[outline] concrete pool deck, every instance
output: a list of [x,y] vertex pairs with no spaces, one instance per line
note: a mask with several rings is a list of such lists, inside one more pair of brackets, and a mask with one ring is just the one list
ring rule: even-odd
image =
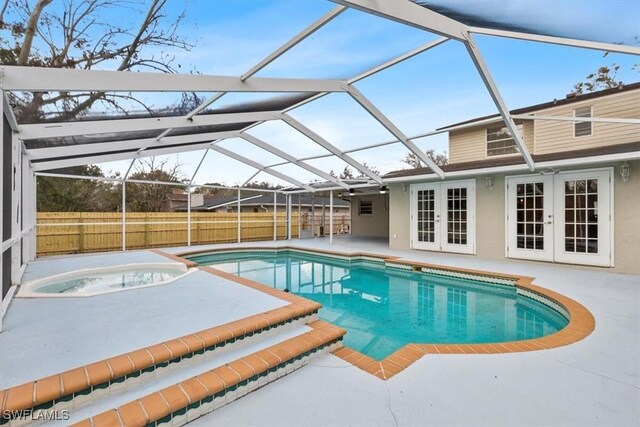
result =
[[[370,239],[336,238],[332,247],[326,239],[298,240],[290,242],[251,242],[238,245],[216,245],[211,248],[290,245],[347,252],[362,251],[402,257],[409,260],[536,277],[536,284],[561,293],[585,305],[596,318],[596,330],[583,340],[565,347],[525,353],[480,355],[427,355],[388,381],[382,381],[332,355],[322,356],[310,365],[283,378],[274,383],[195,421],[193,425],[292,425],[492,425],[638,425],[640,411],[640,277],[608,273],[604,270],[585,269],[507,260],[494,261],[459,255],[389,250],[385,242]],[[184,305],[198,307],[211,289],[193,279],[188,292],[170,285],[144,289],[144,300],[127,300],[136,290],[108,296],[124,296],[117,306],[120,312],[104,309],[101,317],[94,316],[92,327],[67,328],[84,317],[68,310],[89,313],[89,307],[71,307],[50,313],[51,307],[20,304],[20,300],[13,301],[5,318],[5,331],[0,334],[0,388],[19,382],[10,368],[35,369],[28,377],[41,377],[42,347],[27,341],[46,338],[50,360],[56,362],[75,352],[92,359],[89,343],[103,341],[103,337],[89,334],[98,327],[117,335],[126,331],[110,326],[111,319],[135,317],[143,302],[152,301],[159,306],[152,311],[162,313]],[[35,261],[29,265],[25,279],[32,280],[42,271],[54,274],[45,263],[60,269],[76,269],[91,262],[123,262],[123,253],[102,255],[65,257]],[[254,294],[242,296],[227,282],[228,298],[237,300],[236,314],[244,309],[264,310],[279,300],[262,300]],[[180,335],[182,329],[198,330],[201,322],[213,320],[203,313],[185,317],[174,330],[153,332]],[[157,261],[155,253],[141,251],[124,254],[127,263]],[[130,337],[138,348],[146,345],[145,324]],[[80,351],[69,344],[71,337],[77,341],[87,335],[89,342]],[[176,254],[205,247],[162,249]],[[48,318],[56,320],[46,328],[32,320]],[[104,343],[106,349],[123,344],[113,338]],[[17,330],[9,347],[7,334]],[[24,364],[25,357],[34,364]],[[158,341],[158,334],[149,341]]]
[[[201,271],[197,271],[169,284],[82,298],[14,298],[6,314],[0,341],[0,389],[34,380],[96,361],[151,345],[268,310],[284,306],[287,302]],[[103,267],[125,263],[147,262],[172,263],[170,259],[151,252],[138,252],[46,258],[29,263],[24,279],[30,280],[83,268]]]

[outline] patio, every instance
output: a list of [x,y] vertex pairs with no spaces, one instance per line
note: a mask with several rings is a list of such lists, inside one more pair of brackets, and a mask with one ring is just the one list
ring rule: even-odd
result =
[[[535,283],[575,299],[586,306],[596,318],[596,330],[586,339],[566,347],[525,353],[480,355],[427,355],[390,380],[382,381],[330,354],[313,359],[311,364],[248,396],[199,419],[193,425],[421,425],[425,423],[440,425],[603,425],[634,425],[640,415],[640,329],[638,277],[562,266],[513,261],[495,261],[459,255],[390,250],[385,241],[337,236],[331,246],[326,239],[317,239],[220,245],[215,247],[267,247],[284,245],[349,252],[360,251],[398,256],[409,260],[508,273],[535,276]],[[278,306],[278,300],[253,292],[241,307],[234,305],[224,319],[214,310],[205,310],[218,296],[204,282],[204,272],[186,276],[183,283],[83,299],[82,304],[98,298],[120,300],[116,305],[85,307],[87,313],[97,309],[82,328],[65,328],[63,304],[75,301],[15,299],[5,317],[5,331],[0,337],[0,349],[4,361],[0,377],[2,387],[116,354],[221,322]],[[24,280],[34,279],[53,265],[60,271],[127,261],[157,259],[156,255],[145,250],[122,254],[106,254],[43,259],[29,263]],[[222,279],[214,278],[232,298],[249,291]],[[88,348],[105,340],[102,354],[68,351],[80,343]],[[110,326],[113,339],[97,334],[92,322]],[[133,329],[129,320],[142,309],[148,314]],[[37,312],[47,322],[21,322]],[[163,251],[177,254],[189,248],[171,248]],[[49,363],[41,364],[43,354]],[[166,317],[168,309],[175,315]],[[195,292],[182,292],[188,287]],[[155,301],[153,306],[142,301]],[[203,299],[203,292],[212,293]]]
[[[600,64],[603,52],[612,61],[640,55],[633,18],[624,6],[602,8],[566,21],[550,2],[532,14],[526,0],[518,11],[494,1],[497,14],[484,2],[333,0],[312,9],[292,2],[252,23],[238,13],[190,29],[210,47],[225,44],[243,70],[163,73],[140,68],[83,67],[69,55],[61,67],[26,66],[34,61],[0,65],[0,114],[3,118],[0,229],[2,240],[0,319],[0,424],[101,425],[361,426],[504,425],[632,426],[640,421],[640,276],[637,270],[639,143],[637,139],[639,83],[615,81],[616,63],[606,93],[564,92],[562,78],[574,80],[566,65]],[[438,346],[414,339],[399,349],[425,355],[386,377],[384,361],[370,359],[371,373],[339,357],[347,327],[318,314],[322,300],[303,299],[301,270],[284,278],[299,287],[276,286],[276,262],[272,287],[179,258],[189,252],[222,249],[282,247],[399,257],[361,280],[361,293],[393,316],[389,301],[367,293],[385,267],[397,267],[412,283],[429,282],[419,272],[447,275],[428,263],[445,267],[449,278],[485,281],[552,309],[569,324],[531,338],[477,340],[457,346],[448,330],[442,347],[494,347],[500,354],[436,354]],[[133,264],[163,264],[131,268],[131,274],[158,273],[167,264],[184,263],[193,270],[170,283],[138,288],[125,280],[126,269],[117,270],[116,292],[75,299],[57,288],[58,298],[22,298],[23,285],[52,275]],[[79,197],[47,214],[41,203],[45,181]],[[175,177],[142,174],[144,158],[176,159]],[[104,102],[126,93],[135,102],[111,107],[92,105],[71,114],[68,104],[98,95]],[[514,326],[525,317],[516,301],[504,317],[498,303],[477,306]],[[142,188],[162,189],[162,207],[136,206]],[[221,41],[204,35],[235,22],[244,25],[241,39],[233,31]],[[484,276],[476,270],[533,277],[535,284],[560,294],[556,301],[520,277]],[[211,63],[230,64],[226,56],[212,50],[187,55]],[[277,44],[265,39],[283,19],[292,25]],[[68,186],[69,181],[96,188],[92,200]],[[89,172],[82,168],[113,163],[122,170]],[[147,97],[158,105],[136,112],[136,99]],[[326,281],[322,268],[322,284],[333,298],[333,270]],[[477,327],[465,294],[463,317]],[[187,170],[178,174],[180,156],[192,156]],[[107,270],[96,270],[86,282],[103,280]],[[545,123],[567,124],[566,133],[545,127]],[[409,329],[400,315],[394,334]],[[526,343],[548,338],[552,348]],[[250,7],[229,1],[229,12]],[[451,314],[445,289],[444,307],[441,317]],[[318,68],[306,68],[311,61],[301,51],[319,61]],[[333,58],[355,59],[354,64],[329,62]],[[592,53],[594,58],[572,56],[573,51]],[[446,151],[439,161],[437,152],[446,139]],[[339,204],[350,213],[338,220]],[[225,198],[205,204],[205,195]],[[335,42],[354,38],[352,47]],[[136,49],[123,49],[131,61]],[[38,421],[33,414],[57,417]],[[412,298],[409,285],[398,287]]]

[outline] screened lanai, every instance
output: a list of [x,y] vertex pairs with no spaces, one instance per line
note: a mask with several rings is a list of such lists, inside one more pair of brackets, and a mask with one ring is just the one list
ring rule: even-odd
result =
[[[517,40],[527,44],[546,44],[633,56],[640,55],[636,34],[622,33],[639,15],[612,8],[611,13],[630,24],[611,27],[611,21],[597,16],[585,16],[578,25],[570,25],[557,10],[523,1],[512,8],[487,7],[481,2],[338,0],[327,3],[323,13],[296,34],[294,22],[288,40],[238,75],[182,74],[0,66],[0,84],[3,94],[3,163],[2,256],[3,298],[12,283],[18,283],[26,264],[36,256],[36,180],[38,176],[106,181],[121,186],[122,250],[126,250],[126,183],[167,185],[181,188],[187,195],[187,244],[191,246],[191,197],[196,188],[222,188],[237,192],[237,212],[240,216],[242,198],[257,191],[246,186],[257,177],[265,177],[282,186],[278,189],[260,189],[259,194],[274,194],[274,240],[277,236],[276,193],[286,195],[285,215],[286,239],[293,236],[291,216],[299,194],[316,194],[327,198],[329,239],[333,238],[334,197],[345,197],[358,191],[387,192],[383,168],[371,161],[371,155],[401,157],[411,154],[439,180],[448,176],[426,153],[433,138],[448,132],[435,126],[417,129],[403,118],[387,113],[368,92],[376,94],[375,76],[392,73],[418,57],[437,57],[445,46],[454,46],[456,50],[445,55],[461,54],[515,141],[525,171],[536,171],[536,165],[516,126],[515,120],[565,120],[640,124],[640,119],[541,117],[525,114],[513,115],[477,40],[485,37]],[[299,70],[268,72],[281,59],[297,54],[300,62],[308,61],[314,48],[326,48],[332,31],[341,31],[338,37],[348,37],[347,26],[370,21],[412,32],[411,36],[397,46],[398,54],[369,63],[372,56],[354,66],[337,67],[330,76]],[[199,160],[193,162],[185,182],[155,182],[130,179],[130,175],[142,158],[182,155],[195,152]],[[64,98],[98,95],[120,100],[119,108],[96,107],[75,115],[54,107],[34,117],[21,101],[33,99],[34,94]],[[118,178],[65,175],[51,170],[108,162],[128,162]],[[335,128],[318,130],[306,107],[324,102],[329,107],[339,103],[350,114],[335,118]],[[213,185],[200,178],[217,161],[232,165],[234,186]],[[349,138],[349,126],[354,117],[362,118],[373,131],[364,137]],[[425,77],[404,70],[402,86]],[[347,166],[356,172],[356,178],[344,179],[335,175]],[[423,102],[436,108],[444,100],[430,99],[430,93],[422,93]],[[140,98],[156,100],[153,108],[141,108]],[[573,11],[578,2],[565,2],[566,11]],[[238,240],[242,222],[238,219]],[[332,138],[338,132],[348,135]]]

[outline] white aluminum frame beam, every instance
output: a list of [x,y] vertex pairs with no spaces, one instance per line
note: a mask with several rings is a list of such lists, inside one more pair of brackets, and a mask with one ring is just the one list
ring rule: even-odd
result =
[[133,119],[125,119],[69,122],[61,123],[50,123],[23,125],[19,138],[23,140],[44,138],[65,137],[80,135],[135,131],[213,125],[252,122],[279,119],[280,111],[266,112],[232,113],[197,116],[188,120],[183,117],[164,117]]
[[11,128],[15,132],[19,132],[20,128],[15,116],[13,109],[10,104],[8,98],[6,91],[2,91],[2,102],[3,106],[2,110],[2,114],[6,117]]
[[[345,154],[362,151],[366,150],[394,144],[401,143],[398,139],[394,139],[387,141],[371,144],[364,146],[357,147],[342,151]],[[413,140],[435,135],[445,133],[447,132],[447,130],[441,129],[427,132],[409,137],[408,140]],[[305,161],[317,159],[326,158],[333,156],[334,155],[330,153],[325,154],[310,156],[298,159],[300,161]],[[268,165],[271,167],[281,166],[290,162],[281,162],[279,163]]]
[[[239,77],[243,82],[255,74],[302,41],[336,17],[346,9],[344,6],[338,6],[325,14],[315,22],[294,37],[242,75]],[[220,92],[213,95],[184,117],[190,118],[196,115],[209,106],[227,94],[227,92]],[[157,139],[160,140],[170,132],[171,128],[163,132]]]
[[14,66],[0,66],[0,75],[4,76],[2,80],[3,90],[32,92],[49,91],[71,92],[76,91],[135,92],[343,92],[342,80],[334,79],[304,79],[257,77],[243,82],[240,77],[190,74],[179,74],[148,72],[132,72],[49,68]]
[[121,141],[98,143],[90,143],[64,146],[28,149],[26,150],[29,160],[38,160],[70,156],[77,156],[84,155],[89,156],[99,154],[107,154],[111,151],[149,149],[164,147],[168,145],[185,145],[201,143],[206,145],[215,140],[223,138],[232,138],[238,136],[238,131],[227,131],[223,132],[212,132],[199,134],[187,135],[173,136],[165,138],[162,143],[158,142],[155,138],[135,139]]
[[195,170],[189,182],[189,189],[190,189],[194,182],[195,178],[201,167],[204,162],[205,158],[206,158],[208,153],[209,153],[209,149],[207,148],[204,153]]
[[328,12],[312,24],[292,38],[245,73],[241,75],[240,79],[244,81],[258,72],[302,41],[346,10],[346,7],[342,6],[338,6]]
[[315,192],[314,188],[282,173],[278,171],[263,165],[253,160],[221,147],[213,144],[210,149],[231,158],[250,166],[261,171],[288,182],[294,185],[305,189],[311,192]]
[[358,90],[353,86],[349,86],[349,95],[359,104],[375,119],[393,135],[408,149],[432,170],[437,175],[442,179],[445,179],[445,174],[439,166],[431,159],[418,147],[389,119],[370,101]]
[[332,0],[333,2],[407,25],[458,40],[463,41],[468,29],[466,25],[412,2],[404,0]]
[[[430,42],[424,45],[390,60],[368,70],[348,80],[346,83],[351,84],[371,76],[401,62],[409,59],[419,54],[437,46],[450,39],[449,38],[443,37]],[[302,101],[283,110],[285,113],[328,95],[328,92],[324,92]]]
[[576,39],[560,37],[542,35],[505,30],[491,29],[479,27],[469,27],[469,32],[478,34],[536,42],[574,47],[627,54],[640,55],[640,48],[636,47],[609,43],[598,42]]
[[468,34],[468,38],[464,43],[467,50],[488,91],[513,138],[519,150],[527,165],[531,171],[535,171],[535,164],[516,125],[506,104],[479,50],[472,35]]
[[584,122],[612,123],[617,124],[640,124],[640,119],[628,118],[614,118],[592,117],[559,116],[536,115],[530,114],[517,114],[512,116],[512,118],[522,120],[528,120],[559,121]]
[[352,78],[347,81],[350,85],[361,80],[384,70],[399,63],[409,59],[417,55],[433,48],[449,40],[447,37],[441,37],[404,54],[368,70]]
[[[71,179],[77,179],[97,181],[118,183],[122,182],[122,178],[103,177],[95,176],[88,176],[67,174],[40,172],[35,172],[34,176],[44,176]],[[227,189],[236,190],[240,188],[245,191],[250,191],[272,193],[286,193],[280,190],[247,188],[222,186],[223,185],[199,184],[195,184],[191,186],[193,187],[220,189]],[[132,179],[127,179],[126,182],[130,183],[153,184],[182,187],[186,187],[187,184],[179,182],[159,181],[155,181]]]
[[203,150],[211,147],[211,145],[222,140],[222,139],[200,144],[196,144],[185,146],[178,146],[166,148],[159,148],[149,151],[137,152],[133,151],[124,153],[111,153],[63,159],[56,159],[48,161],[36,162],[31,162],[35,171],[41,171],[53,169],[83,165],[116,161],[123,160],[129,160],[135,158],[150,157],[169,154]]
[[338,180],[329,174],[317,168],[299,160],[287,153],[250,134],[242,132],[239,137],[277,156],[287,160],[287,164],[293,164],[300,167],[345,189],[349,189],[348,185]]
[[281,117],[283,121],[310,139],[359,171],[372,179],[379,184],[382,184],[382,178],[377,174],[347,154],[345,154],[337,148],[312,130],[289,115],[287,114],[282,114]]

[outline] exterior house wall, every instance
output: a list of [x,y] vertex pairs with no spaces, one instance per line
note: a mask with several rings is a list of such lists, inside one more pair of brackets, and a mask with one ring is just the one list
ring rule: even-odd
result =
[[410,248],[410,183],[404,184],[393,184],[389,185],[389,246],[391,249],[406,250]]
[[[493,125],[486,125],[455,131],[449,132],[449,163],[457,163],[481,160],[489,158],[494,158],[510,156],[519,156],[519,153],[500,156],[493,156],[487,157],[486,148],[486,128],[496,126],[495,122]],[[533,153],[534,147],[534,125],[531,121],[522,123],[523,129],[523,134],[522,136],[529,151]],[[515,123],[520,124],[520,122]]]
[[[614,167],[613,200],[613,254],[615,266],[611,268],[591,267],[582,267],[595,270],[610,270],[630,274],[640,274],[640,264],[638,256],[638,243],[640,239],[640,220],[638,214],[640,210],[640,161],[629,162],[631,170],[631,176],[628,182],[621,182],[619,176],[619,163],[598,165],[593,168]],[[485,176],[476,176],[476,256],[491,259],[504,259],[506,244],[505,232],[506,224],[505,177],[526,174],[521,172],[507,175],[492,174],[494,181],[494,189],[488,189],[485,183]],[[391,249],[405,250],[410,249],[410,183],[390,185],[389,202],[389,245]],[[588,167],[562,168],[562,170],[584,170]],[[422,181],[411,181],[416,184]]]
[[[592,123],[592,134],[588,136],[574,137],[574,122],[545,121],[535,121],[535,149],[534,154],[545,154],[555,152],[592,148],[640,141],[640,128],[635,124]],[[534,113],[538,115],[573,116],[575,109],[592,106],[592,117],[640,118],[640,89],[604,97],[578,102],[563,106],[542,110]]]
[[[376,195],[370,195],[351,198],[352,226],[352,235],[356,236],[377,237],[387,237],[389,234],[389,219],[388,194],[378,194]],[[372,215],[359,215],[359,204],[360,200],[372,200]]]
[[[530,153],[539,155],[557,152],[594,148],[605,146],[636,142],[640,140],[640,131],[637,124],[601,123],[596,122],[592,123],[592,134],[588,136],[574,137],[574,122],[566,121],[536,120],[523,122],[523,138]],[[540,115],[573,117],[575,109],[592,106],[592,116],[606,118],[640,118],[640,90],[632,90],[627,92],[579,101],[565,105],[538,110],[533,114]],[[449,132],[449,163],[456,163],[483,160],[487,159],[486,152],[486,129],[496,123]]]

